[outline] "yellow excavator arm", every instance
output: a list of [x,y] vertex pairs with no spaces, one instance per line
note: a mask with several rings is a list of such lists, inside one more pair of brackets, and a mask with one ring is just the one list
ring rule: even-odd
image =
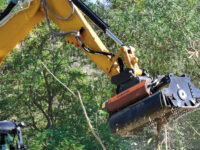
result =
[[[20,41],[24,39],[24,38],[33,28],[45,18],[45,11],[47,12],[46,16],[48,20],[52,20],[63,32],[67,32],[74,31],[66,35],[66,40],[68,44],[76,45],[80,47],[86,54],[89,57],[95,62],[100,69],[101,69],[110,77],[119,73],[119,66],[117,62],[120,55],[126,54],[126,58],[127,64],[138,71],[137,75],[141,75],[141,71],[137,65],[137,59],[134,55],[134,50],[132,55],[128,55],[128,48],[122,46],[118,55],[119,56],[115,58],[113,55],[109,55],[109,51],[99,38],[81,12],[71,1],[65,0],[44,0],[46,1],[40,0],[30,0],[30,5],[27,4],[22,7],[29,7],[24,10],[18,12],[9,18],[6,22],[1,24],[0,31],[0,64],[5,57]],[[80,44],[82,44],[89,49],[101,52],[107,52],[107,55],[87,52]],[[67,19],[62,19],[67,17]],[[132,59],[132,64],[130,59]],[[57,18],[57,16],[61,18]]]
[[[138,69],[138,60],[135,56],[135,49],[130,46],[126,46],[110,32],[108,28],[109,26],[105,23],[80,0],[11,0],[7,8],[0,15],[0,65],[9,52],[39,23],[46,18],[50,31],[57,36],[66,36],[66,40],[68,44],[76,45],[89,56],[96,65],[101,69],[111,78],[111,82],[117,86],[117,95],[103,103],[102,108],[110,114],[109,123],[110,128],[113,133],[118,133],[124,136],[128,136],[127,132],[130,133],[142,127],[151,120],[158,120],[159,125],[165,122],[175,109],[194,109],[200,105],[200,90],[196,88],[191,82],[189,76],[186,74],[180,77],[176,77],[172,74],[161,76],[156,80],[152,79],[145,70]],[[104,32],[114,40],[120,47],[116,54],[111,53],[102,42],[92,28],[85,17],[86,16]],[[61,32],[56,32],[51,26],[51,20],[60,28]]]

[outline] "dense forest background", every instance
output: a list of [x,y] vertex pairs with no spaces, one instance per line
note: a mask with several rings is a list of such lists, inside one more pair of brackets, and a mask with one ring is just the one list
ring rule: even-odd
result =
[[[20,43],[16,47],[7,57],[1,66],[0,75],[0,120],[14,120],[23,121],[28,125],[23,131],[24,136],[28,141],[31,150],[97,150],[102,148],[92,134],[87,124],[78,100],[76,99],[57,82],[47,71],[44,67],[41,62],[44,62],[53,73],[64,83],[74,91],[80,91],[84,103],[93,126],[108,150],[150,150],[158,148],[154,139],[155,129],[147,126],[143,132],[128,139],[117,136],[111,135],[106,122],[108,115],[99,108],[101,103],[115,94],[115,87],[111,85],[110,81],[84,53],[74,46],[67,45],[64,38],[56,37],[50,33],[45,21],[43,21]],[[139,59],[139,65],[143,68],[147,69],[153,78],[160,74],[167,74],[172,72],[176,75],[189,74],[196,87],[200,88],[200,60],[199,56],[200,48],[200,4],[199,0],[111,0],[104,4],[99,1],[96,4],[85,1],[93,10],[111,26],[110,30],[114,32],[125,44],[134,46],[137,50],[136,54]],[[200,111],[197,110],[173,122],[168,123],[162,131],[159,140],[162,149],[187,150],[198,150],[200,146],[199,142],[200,138]],[[118,49],[108,37],[97,31],[102,40],[109,48],[112,52],[116,52]],[[0,0],[0,11],[5,7],[5,0]]]

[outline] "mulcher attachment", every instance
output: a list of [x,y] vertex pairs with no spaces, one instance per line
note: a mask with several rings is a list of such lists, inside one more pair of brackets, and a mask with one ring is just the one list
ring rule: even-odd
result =
[[113,133],[121,134],[122,136],[126,136],[128,132],[136,131],[147,123],[151,121],[169,117],[172,113],[172,110],[177,109],[192,109],[197,108],[200,104],[200,90],[196,88],[190,80],[189,76],[186,74],[180,77],[176,77],[172,74],[160,77],[157,81],[151,82],[142,81],[130,88],[122,92],[110,99],[104,104],[107,111],[110,114],[109,123],[110,128]]
[[169,84],[168,88],[163,88],[165,89],[161,90],[162,92],[164,104],[167,107],[178,107],[187,109],[192,108],[190,109],[198,107],[200,103],[200,90],[196,88],[195,88],[194,84],[190,81],[190,79],[189,75],[185,74],[181,77],[174,77],[173,73],[169,75],[170,80],[170,84]]

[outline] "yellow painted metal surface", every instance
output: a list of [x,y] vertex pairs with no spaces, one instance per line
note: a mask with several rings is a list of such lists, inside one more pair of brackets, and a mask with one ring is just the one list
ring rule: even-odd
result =
[[[99,38],[90,25],[78,8],[75,7],[75,12],[71,19],[67,21],[63,21],[59,20],[54,17],[49,13],[50,17],[59,27],[62,31],[80,30],[83,26],[84,30],[82,36],[82,42],[88,47],[93,50],[100,51],[108,52],[108,50]],[[111,57],[97,54],[94,54],[86,53],[87,56],[91,58],[93,62],[95,62],[100,69],[101,69],[110,77],[119,73],[119,72],[118,66],[114,67],[110,72]],[[47,0],[47,2],[53,10],[58,16],[65,17],[70,15],[72,9],[69,3],[65,0],[55,0]],[[77,41],[74,36],[68,36],[66,37],[67,43],[77,45]]]
[[[31,4],[29,9],[22,11],[17,14],[12,18],[4,25],[0,29],[0,64],[1,64],[6,55],[34,28],[34,26],[44,19],[44,11],[42,6],[39,0],[34,0]],[[83,15],[78,8],[75,7],[75,12],[72,17],[68,21],[64,21],[57,19],[48,12],[49,18],[63,31],[79,30],[82,28],[84,28],[81,39],[84,44],[88,47],[93,50],[107,52],[109,51],[99,38]],[[116,57],[114,57],[96,54],[91,54],[86,52],[82,49],[86,54],[89,57],[95,62],[100,69],[101,69],[110,77],[119,73],[119,68]],[[47,0],[47,2],[52,9],[55,13],[57,15],[61,17],[65,17],[69,15],[72,9],[70,3],[65,0]],[[66,37],[67,44],[77,45],[78,43],[75,36],[71,35]],[[134,67],[134,68],[138,68],[137,63]],[[121,54],[117,56],[118,58],[122,53],[118,53]]]
[[138,59],[135,55],[135,50],[136,52],[135,48],[131,47],[122,46],[121,48],[121,52],[122,50],[123,52],[124,57],[123,62],[126,64],[127,68],[131,68],[134,69],[135,73],[135,75],[139,76],[142,75],[142,71],[143,70],[139,69],[138,63]]
[[18,13],[5,24],[1,27],[0,28],[0,64],[1,64],[6,55],[14,48],[17,43],[24,39],[24,38],[35,25],[41,21],[44,17],[41,11],[39,11],[40,3],[40,1],[38,0],[34,0],[31,4],[30,8],[21,12]]

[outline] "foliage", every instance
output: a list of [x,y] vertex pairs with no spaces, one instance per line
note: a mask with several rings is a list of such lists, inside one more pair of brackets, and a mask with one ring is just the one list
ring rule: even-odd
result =
[[[195,46],[199,51],[199,37],[200,33],[199,29],[200,27],[198,7],[197,1],[192,1],[188,2],[187,0],[183,1],[176,0],[168,1],[157,0],[147,1],[122,1],[116,0],[116,7],[114,4],[110,14],[113,19],[108,21],[115,30],[120,38],[125,42],[136,47],[137,55],[140,59],[140,63],[142,67],[150,71],[151,75],[164,74],[171,72],[179,75],[185,72],[189,74],[194,77],[199,75],[199,69],[196,65],[192,60],[188,58],[187,50],[190,50],[193,42],[196,41]],[[121,2],[121,5],[117,4]]]
[[6,0],[0,0],[0,10],[1,12],[4,8],[5,10],[6,5],[7,5],[5,1]]
[[[94,126],[96,126],[100,135],[105,136],[104,141],[108,148],[111,146],[116,148],[123,144],[119,142],[120,138],[118,137],[111,137],[107,126],[105,117],[102,116],[102,111],[99,109],[101,101],[111,96],[112,90],[111,86],[108,86],[108,80],[98,74],[95,74],[88,76],[79,69],[76,62],[81,62],[81,66],[85,66],[85,62],[81,60],[77,53],[77,48],[63,44],[64,38],[60,39],[50,34],[46,25],[46,22],[42,22],[36,29],[32,31],[26,39],[18,46],[20,50],[16,48],[5,60],[1,72],[1,83],[0,108],[1,112],[0,117],[2,120],[7,119],[15,119],[23,121],[29,126],[25,136],[29,139],[30,148],[33,149],[83,149],[100,149],[100,147],[91,133],[85,120],[82,110],[78,101],[56,81],[54,79],[43,67],[41,63],[43,61],[53,73],[74,91],[79,90],[84,100],[89,116],[92,121]],[[98,75],[100,80],[95,79],[95,75]],[[74,60],[74,54],[78,56]],[[94,68],[90,67],[91,71]]]
[[[125,150],[132,149],[154,149],[156,144],[152,142],[154,133],[146,128],[142,134],[129,139],[124,139],[119,136],[112,136],[106,123],[108,115],[99,109],[102,102],[112,96],[115,90],[107,77],[97,70],[90,60],[86,60],[84,54],[76,48],[65,44],[65,39],[56,37],[51,35],[47,27],[46,22],[42,22],[25,38],[6,59],[1,68],[0,75],[0,116],[1,120],[8,120],[15,119],[26,122],[28,126],[24,131],[25,136],[29,141],[30,149],[60,150],[65,149],[73,149],[78,150],[87,149],[102,149],[89,130],[80,106],[78,101],[56,81],[46,70],[40,62],[44,62],[53,73],[74,91],[79,90],[81,94],[89,116],[96,131],[102,139],[107,149],[116,150],[121,149]],[[136,47],[141,67],[147,69],[152,76],[174,72],[177,76],[187,72],[198,87],[200,87],[199,78],[200,61],[197,56],[200,51],[200,30],[199,9],[200,4],[194,0],[133,0],[112,0],[110,7],[105,7],[101,4],[89,6],[94,10],[111,26],[111,30],[125,43]],[[170,142],[168,143],[171,149],[195,149],[199,147],[198,135],[192,130],[191,125],[198,131],[200,131],[200,123],[197,118],[200,112],[196,112],[188,115],[174,124],[173,129],[168,131]],[[104,35],[98,32],[102,39],[113,53],[117,51],[118,47],[113,45],[113,41]],[[165,138],[161,135],[161,142]],[[0,4],[4,4],[2,0],[0,0]],[[91,73],[87,74],[90,69]],[[193,57],[188,57],[193,54]]]

